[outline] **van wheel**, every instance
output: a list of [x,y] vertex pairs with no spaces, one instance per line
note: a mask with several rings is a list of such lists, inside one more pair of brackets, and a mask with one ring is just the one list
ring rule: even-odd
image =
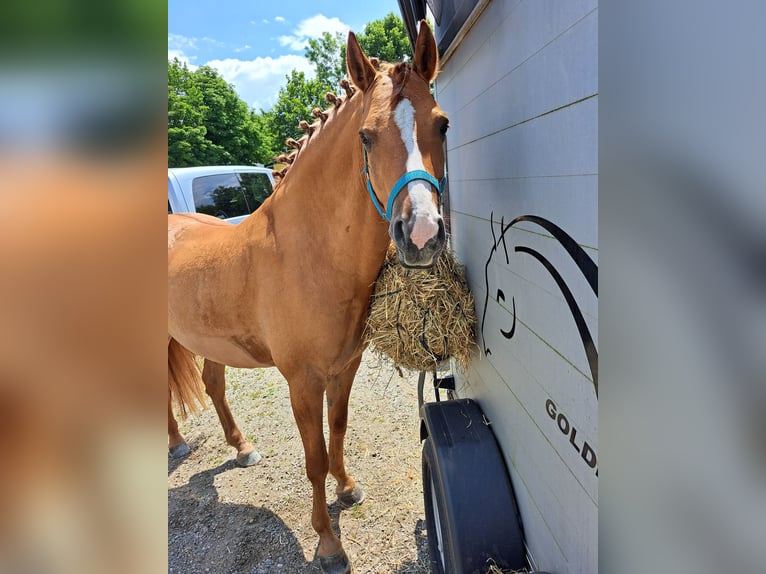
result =
[[470,400],[455,400],[424,404],[421,410],[425,437],[422,453],[422,467],[424,504],[431,571],[435,574],[464,574],[487,571],[491,562],[504,569],[523,570],[527,566],[520,521],[509,477],[498,445],[477,403]]

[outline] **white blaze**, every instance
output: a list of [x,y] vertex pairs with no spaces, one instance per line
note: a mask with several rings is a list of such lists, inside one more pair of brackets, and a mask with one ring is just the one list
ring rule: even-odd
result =
[[[407,190],[411,201],[415,222],[410,235],[410,240],[421,250],[426,242],[438,233],[439,214],[432,200],[432,186],[426,182],[419,179],[408,183]],[[402,99],[394,113],[395,122],[399,128],[408,155],[406,165],[406,171],[421,170],[426,169],[423,163],[422,156],[417,144],[417,129],[414,119],[414,108],[408,99]]]

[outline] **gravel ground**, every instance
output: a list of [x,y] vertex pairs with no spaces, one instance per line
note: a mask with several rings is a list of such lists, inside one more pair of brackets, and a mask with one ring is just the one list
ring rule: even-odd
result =
[[[264,458],[256,467],[239,468],[234,461],[235,450],[227,445],[213,406],[181,423],[181,430],[193,451],[186,459],[168,461],[168,496],[169,574],[221,573],[320,573],[318,562],[314,560],[318,537],[310,525],[311,487],[305,476],[302,444],[292,416],[286,382],[276,369],[247,370],[227,368],[227,394],[237,423]],[[347,469],[368,496],[361,506],[341,511],[336,501],[334,478],[327,476],[327,498],[331,515],[356,573],[429,573],[428,565],[420,461],[419,422],[417,407],[417,373],[406,373],[403,378],[389,365],[366,353],[351,393],[345,449]]]

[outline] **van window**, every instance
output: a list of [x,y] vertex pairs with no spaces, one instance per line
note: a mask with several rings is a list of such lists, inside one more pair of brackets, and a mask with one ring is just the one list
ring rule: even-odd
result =
[[272,192],[271,183],[267,175],[263,173],[231,173],[196,177],[191,184],[196,211],[223,219],[246,215],[253,213]]

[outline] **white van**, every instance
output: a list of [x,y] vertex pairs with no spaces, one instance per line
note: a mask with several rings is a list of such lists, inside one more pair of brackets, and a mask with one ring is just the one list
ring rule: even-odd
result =
[[212,166],[177,168],[168,168],[168,213],[185,213],[194,212],[208,214],[232,223],[238,223],[257,209],[273,191],[274,181],[272,170],[261,165],[254,166]]

